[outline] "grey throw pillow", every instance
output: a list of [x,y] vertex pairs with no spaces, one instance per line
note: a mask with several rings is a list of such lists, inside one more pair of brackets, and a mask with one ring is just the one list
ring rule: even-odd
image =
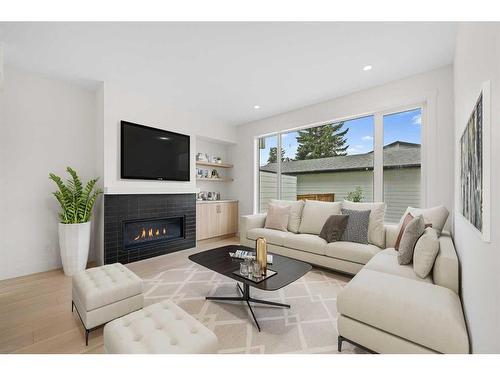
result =
[[410,264],[413,258],[413,255],[416,243],[425,230],[425,224],[423,216],[419,215],[410,221],[404,230],[399,247],[398,256],[398,264],[403,265]]
[[357,242],[355,243],[368,244],[368,235],[369,219],[371,210],[362,210],[364,211],[357,210],[341,209],[342,214],[349,216],[346,228],[342,236],[342,241]]
[[329,243],[334,242],[340,240],[346,228],[348,221],[349,216],[345,215],[331,215],[327,220],[324,225],[321,231],[319,236]]

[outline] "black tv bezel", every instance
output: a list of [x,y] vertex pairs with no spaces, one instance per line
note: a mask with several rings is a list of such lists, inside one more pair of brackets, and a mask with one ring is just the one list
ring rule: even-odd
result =
[[[191,182],[191,163],[190,140],[190,136],[185,134],[175,132],[153,127],[135,123],[127,121],[121,120],[120,125],[120,178],[123,179],[139,180],[160,181],[170,181]],[[140,128],[150,129],[162,132],[166,135],[174,135],[183,137],[187,138],[189,161],[189,170],[188,179],[174,179],[163,177],[157,177],[135,176],[126,176],[124,173],[124,139],[123,135],[124,129],[124,124]]]

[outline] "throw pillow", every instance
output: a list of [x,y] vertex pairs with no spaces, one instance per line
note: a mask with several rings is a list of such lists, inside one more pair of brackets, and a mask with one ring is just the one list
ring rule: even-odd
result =
[[394,246],[395,250],[398,250],[399,248],[400,242],[405,229],[410,222],[414,219],[414,217],[411,213],[407,213],[403,220],[399,230],[398,236]]
[[412,260],[413,256],[414,250],[416,243],[425,230],[425,225],[424,221],[423,216],[419,215],[410,221],[406,227],[402,236],[399,248],[398,255],[398,263],[401,265],[410,264]]
[[[395,250],[399,250],[399,245],[403,234],[406,227],[411,221],[414,217],[411,213],[407,213],[403,220],[401,225],[400,223],[400,227],[397,239],[394,246]],[[426,229],[427,227],[432,228],[432,224],[425,224]]]
[[303,200],[298,201],[294,201],[282,200],[270,199],[270,203],[285,207],[286,206],[290,207],[288,226],[287,228],[289,232],[298,233],[302,217],[302,212],[305,204]]
[[319,236],[329,243],[337,241],[341,239],[347,225],[349,216],[345,215],[331,215],[327,220],[324,225],[321,231]]
[[364,244],[368,244],[368,239],[369,219],[371,211],[367,210],[368,211],[341,209],[343,215],[348,215],[348,220],[347,225],[342,237],[342,241],[346,241],[359,243]]
[[320,201],[306,200],[302,214],[302,218],[299,229],[299,233],[306,233],[319,235],[327,219],[332,215],[336,215],[341,214],[341,202],[324,202]]
[[368,242],[379,247],[384,248],[385,246],[385,236],[384,219],[386,206],[384,202],[364,203],[352,202],[344,200],[342,203],[342,207],[346,209],[353,210],[371,210],[369,221],[368,236]]
[[410,213],[415,217],[421,215],[422,215],[426,224],[432,224],[432,228],[434,228],[439,236],[440,236],[449,214],[448,210],[443,205],[422,209],[420,208],[408,207],[401,220],[399,224],[399,228],[401,228],[402,223],[407,214]]
[[265,228],[269,229],[273,229],[286,232],[288,226],[290,207],[288,206],[284,207],[272,204],[269,204],[265,224]]
[[439,249],[440,248],[439,241],[436,230],[432,228],[426,228],[423,235],[419,238],[415,246],[413,258],[413,265],[414,271],[419,277],[424,278],[428,276],[432,269],[437,255],[438,255]]

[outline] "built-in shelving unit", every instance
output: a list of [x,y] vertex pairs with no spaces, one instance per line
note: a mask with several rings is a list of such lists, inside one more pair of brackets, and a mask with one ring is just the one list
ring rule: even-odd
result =
[[199,178],[198,176],[197,181],[218,182],[232,182],[233,180],[233,178]]
[[196,161],[196,165],[200,166],[204,166],[218,168],[233,168],[233,165],[228,163],[214,163],[203,161]]

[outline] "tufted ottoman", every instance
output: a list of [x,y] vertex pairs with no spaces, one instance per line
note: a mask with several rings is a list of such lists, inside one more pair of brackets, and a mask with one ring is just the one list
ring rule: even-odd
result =
[[218,350],[218,340],[214,333],[179,307],[169,300],[164,301],[151,305],[106,324],[104,328],[104,348],[106,353],[115,354],[162,354],[213,353]]
[[141,279],[126,267],[119,263],[112,264],[88,269],[73,276],[72,285],[72,312],[75,305],[86,332],[86,343],[88,346],[88,338],[89,332],[110,321],[142,308],[143,306],[143,284]]

